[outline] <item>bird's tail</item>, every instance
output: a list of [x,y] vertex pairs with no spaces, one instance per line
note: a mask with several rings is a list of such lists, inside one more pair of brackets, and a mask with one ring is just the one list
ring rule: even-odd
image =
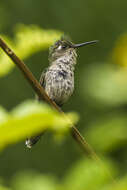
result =
[[44,133],[44,132],[36,136],[32,136],[34,137],[28,138],[25,142],[25,146],[26,144],[27,148],[32,148],[32,146],[36,144]]

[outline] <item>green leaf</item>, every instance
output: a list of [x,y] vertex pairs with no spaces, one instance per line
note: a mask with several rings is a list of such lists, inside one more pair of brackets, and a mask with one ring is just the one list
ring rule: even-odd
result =
[[69,170],[66,177],[65,178],[64,183],[66,188],[64,189],[69,190],[98,190],[106,184],[113,181],[109,173],[111,173],[112,176],[114,176],[115,172],[116,172],[114,167],[111,162],[107,161],[108,160],[103,160],[103,163],[99,164],[99,162],[87,159],[83,159],[79,161]]
[[115,150],[119,149],[123,144],[127,144],[127,114],[123,113],[119,114],[112,114],[108,116],[106,116],[102,118],[98,121],[94,122],[91,126],[89,130],[84,133],[85,134],[88,141],[96,150],[102,151],[106,153],[111,151],[112,152]]
[[115,190],[113,189],[118,190],[126,190],[127,188],[127,176],[123,176],[123,177],[117,180],[117,182],[110,185],[108,185],[104,188],[101,190]]
[[11,189],[2,185],[0,185],[0,190],[11,190]]
[[22,172],[18,174],[13,178],[12,185],[14,190],[43,190],[43,189],[46,190],[56,190],[56,188],[57,184],[55,179],[51,176],[46,176],[39,173],[32,171],[27,172],[29,171],[25,172]]
[[[45,50],[57,40],[61,37],[62,33],[62,32],[54,30],[48,30],[42,29],[37,26],[34,25],[26,26],[22,24],[21,24],[17,26],[15,30],[15,38],[12,40],[11,41],[8,37],[1,35],[5,41],[9,46],[21,59],[25,59],[34,54],[40,51]],[[7,55],[1,50],[0,51],[0,77],[1,77],[7,74],[13,69],[14,65]]]
[[[69,128],[71,124],[70,123],[68,119],[60,113],[59,113],[53,109],[51,109],[48,105],[35,101],[26,101],[12,110],[8,115],[7,119],[3,119],[0,123],[0,149],[1,149],[10,144],[15,143],[23,139],[28,137],[39,133],[47,129],[56,131],[57,132],[61,133],[65,133]],[[69,116],[72,122],[75,122],[77,119],[76,115],[72,113],[70,117],[70,113]]]
[[85,69],[85,73],[83,73],[83,82],[81,87],[82,93],[83,91],[85,98],[86,96],[90,97],[88,99],[91,105],[93,105],[97,107],[97,108],[101,107],[103,108],[114,107],[124,105],[127,103],[127,87],[126,83],[127,77],[127,72],[125,68],[121,68],[115,65],[107,63],[94,63],[90,65]]
[[7,120],[8,118],[8,113],[4,108],[0,106],[0,123],[1,123]]

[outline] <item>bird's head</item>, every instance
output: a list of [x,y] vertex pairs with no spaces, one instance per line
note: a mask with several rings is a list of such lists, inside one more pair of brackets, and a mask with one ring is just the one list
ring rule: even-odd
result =
[[57,41],[50,47],[49,52],[49,61],[53,61],[66,54],[66,53],[73,52],[73,51],[76,52],[76,49],[80,47],[84,47],[82,46],[93,44],[98,42],[97,40],[91,41],[86,42],[78,44],[74,44],[70,41],[68,40],[64,37],[61,38],[61,39]]

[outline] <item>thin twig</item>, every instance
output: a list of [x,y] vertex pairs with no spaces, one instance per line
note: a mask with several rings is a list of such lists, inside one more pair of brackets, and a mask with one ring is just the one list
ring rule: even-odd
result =
[[47,94],[44,89],[40,84],[35,78],[32,73],[24,63],[23,61],[19,59],[19,58],[8,46],[2,38],[0,38],[0,46],[3,50],[11,59],[17,66],[23,74],[26,79],[30,84],[36,93],[39,97],[40,99],[44,100],[53,107],[59,112],[63,114],[66,118],[67,119],[68,119],[71,124],[71,134],[75,141],[82,147],[83,151],[88,153],[94,160],[99,161],[99,162],[106,170],[108,175],[113,179],[113,178],[108,170],[108,169],[105,168],[103,162],[101,160],[90,145],[88,143],[80,133],[78,129],[74,126],[64,113],[61,108],[57,106],[55,102],[51,100]]

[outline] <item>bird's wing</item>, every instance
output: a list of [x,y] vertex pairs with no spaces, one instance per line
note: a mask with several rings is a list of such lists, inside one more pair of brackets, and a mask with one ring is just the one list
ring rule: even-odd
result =
[[[45,131],[41,133],[36,136],[34,136],[30,138],[27,139],[25,143],[28,148],[30,148],[35,144],[36,144],[41,137],[44,133]],[[45,74],[47,70],[46,68],[42,73],[40,78],[39,82],[44,89],[45,87]],[[43,100],[39,98],[37,94],[35,98],[39,101]]]
[[47,72],[47,68],[45,69],[44,70],[41,75],[39,82],[41,85],[41,87],[42,85],[44,89],[45,87],[45,73]]
[[[46,70],[45,68],[41,75],[39,82],[44,89],[45,89],[45,73],[47,72],[47,68]],[[36,99],[40,101],[41,100],[43,99],[40,99],[36,94]]]

